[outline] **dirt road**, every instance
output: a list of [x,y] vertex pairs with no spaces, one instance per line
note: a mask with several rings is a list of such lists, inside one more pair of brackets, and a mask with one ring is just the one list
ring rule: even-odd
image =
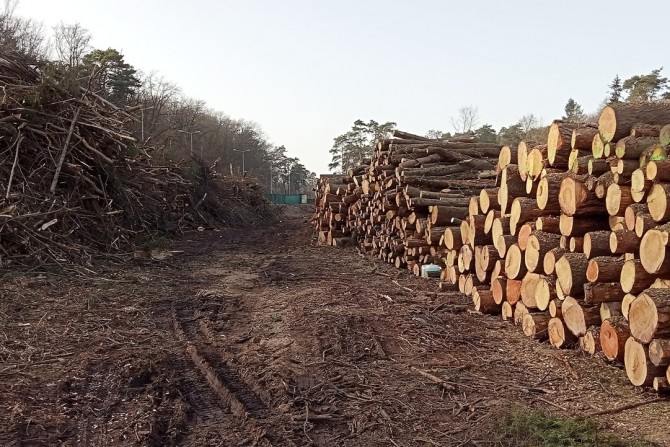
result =
[[[162,261],[139,260],[83,277],[17,275],[3,279],[0,313],[0,445],[167,446],[408,446],[495,445],[496,422],[512,409],[538,408],[561,414],[583,415],[655,397],[651,393],[630,386],[621,369],[575,351],[560,351],[532,341],[499,319],[468,312],[468,300],[458,294],[436,293],[436,283],[414,277],[349,250],[314,246],[306,209],[291,209],[282,223],[254,229],[196,232],[171,248],[182,252]],[[598,417],[602,428],[627,438],[648,439],[662,445],[669,444],[670,400]]]

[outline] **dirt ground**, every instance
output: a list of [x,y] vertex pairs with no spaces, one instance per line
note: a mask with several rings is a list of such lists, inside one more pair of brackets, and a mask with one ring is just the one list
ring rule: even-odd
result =
[[[630,386],[622,369],[573,350],[557,350],[524,337],[518,329],[493,317],[469,312],[468,299],[457,293],[437,293],[436,281],[419,279],[351,250],[315,246],[307,208],[291,208],[281,223],[244,230],[204,231],[173,244],[174,256],[161,260],[136,259],[124,266],[108,266],[87,277],[6,275],[0,286],[0,446],[307,446],[482,446],[494,444],[493,425],[512,408],[538,408],[561,414],[581,416],[657,397],[653,393]],[[629,439],[644,439],[670,446],[670,399],[597,417],[602,429]]]

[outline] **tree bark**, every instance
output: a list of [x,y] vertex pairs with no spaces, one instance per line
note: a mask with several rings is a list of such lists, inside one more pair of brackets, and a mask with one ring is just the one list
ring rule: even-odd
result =
[[625,159],[638,160],[644,151],[653,145],[658,144],[658,138],[648,138],[650,137],[640,138],[632,136],[628,136],[616,142],[615,153],[619,159]]
[[667,367],[670,363],[670,339],[656,339],[651,341],[649,345],[649,360],[656,366],[663,366]]
[[620,254],[636,252],[639,248],[641,240],[635,233],[634,231],[621,230],[619,231],[611,231],[609,238],[609,246],[611,254]]
[[594,257],[589,261],[586,272],[586,277],[587,281],[594,283],[598,282],[602,283],[619,282],[621,278],[621,272],[626,260],[622,258],[617,258],[609,256]]
[[594,306],[606,302],[620,302],[626,294],[622,290],[619,282],[609,282],[607,283],[601,282],[589,283],[584,284],[584,304]]
[[571,149],[586,150],[590,151],[592,147],[593,138],[598,135],[598,131],[597,126],[590,124],[584,123],[578,127],[573,130],[571,138]]
[[583,251],[587,258],[590,259],[599,256],[605,256],[611,254],[610,247],[610,237],[611,231],[595,231],[584,234]]
[[548,339],[548,331],[547,331],[549,320],[552,318],[548,315],[540,313],[527,313],[523,316],[522,325],[522,329],[525,335],[539,341],[543,341]]

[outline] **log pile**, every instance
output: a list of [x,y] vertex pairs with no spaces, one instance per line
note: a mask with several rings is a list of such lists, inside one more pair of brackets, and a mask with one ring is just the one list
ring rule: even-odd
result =
[[579,347],[592,355],[599,353],[609,361],[622,363],[632,384],[667,392],[670,379],[670,218],[670,105],[667,101],[641,104],[620,103],[605,107],[597,124],[553,121],[547,142],[522,142],[516,147],[499,147],[472,142],[439,142],[401,133],[397,138],[379,142],[371,160],[343,176],[321,177],[315,221],[321,242],[337,245],[358,244],[364,251],[419,275],[424,264],[440,265],[440,289],[457,290],[471,296],[476,310],[497,315],[520,326],[526,336],[560,347]]
[[[198,160],[186,167],[153,165],[149,149],[138,145],[124,126],[135,119],[130,110],[117,107],[92,91],[76,87],[54,69],[47,70],[11,54],[0,54],[0,86],[3,92],[0,113],[0,268],[34,267],[49,264],[85,263],[100,255],[123,258],[119,253],[132,251],[133,243],[139,238],[149,241],[156,233],[176,233],[187,227],[208,226],[225,220],[230,223],[244,217],[238,204],[248,204],[248,217],[264,211],[265,199],[251,182],[225,181],[209,166]],[[234,212],[225,212],[227,202],[233,202]]]

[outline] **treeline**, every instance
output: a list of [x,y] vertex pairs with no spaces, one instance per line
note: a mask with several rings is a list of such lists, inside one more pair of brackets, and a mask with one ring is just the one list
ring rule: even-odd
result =
[[[481,124],[478,108],[472,105],[459,108],[456,116],[449,120],[454,131],[430,130],[424,136],[435,139],[447,139],[468,134],[473,135],[480,141],[514,146],[523,141],[546,141],[549,131],[549,126],[543,124],[543,119],[531,113],[523,116],[516,122],[497,130],[490,124]],[[375,139],[389,137],[395,128],[396,123],[390,122],[380,124],[373,120],[366,122],[357,119],[350,130],[334,139],[334,143],[330,150],[331,157],[330,170],[342,172],[359,165],[372,154]],[[646,102],[670,99],[670,86],[668,78],[662,76],[662,67],[643,75],[636,75],[624,80],[617,75],[608,86],[607,97],[603,99],[598,111],[608,104],[623,102]],[[565,103],[562,120],[569,121],[597,123],[598,112],[587,114],[578,102],[571,98]]]
[[62,23],[48,31],[39,23],[16,15],[17,0],[8,0],[0,13],[0,49],[20,54],[36,62],[43,70],[57,72],[68,80],[68,88],[88,87],[113,104],[130,108],[138,118],[129,129],[138,140],[136,150],[144,151],[156,165],[178,162],[193,156],[201,157],[209,163],[217,162],[217,169],[228,175],[255,177],[273,193],[290,193],[310,191],[316,175],[308,171],[298,158],[290,156],[285,146],[272,144],[257,123],[242,119],[236,119],[208,107],[205,101],[186,97],[177,85],[153,72],[144,73],[126,61],[122,53],[114,48],[98,49],[90,47],[91,33],[79,24],[70,25]]

